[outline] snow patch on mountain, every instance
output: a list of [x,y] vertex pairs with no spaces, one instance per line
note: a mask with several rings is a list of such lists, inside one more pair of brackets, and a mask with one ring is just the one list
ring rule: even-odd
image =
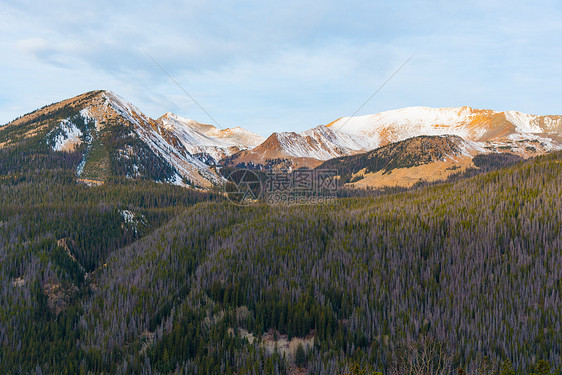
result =
[[79,112],[82,118],[88,121],[90,121],[94,122],[95,126],[95,128],[98,132],[100,129],[100,122],[99,122],[97,117],[93,115],[90,111],[90,107],[86,107]]
[[210,156],[217,161],[236,152],[254,147],[263,142],[265,138],[239,127],[224,129],[218,129],[211,125],[199,123],[195,121],[181,117],[171,113],[167,113],[158,119],[162,126],[177,136],[189,153],[193,154],[205,154]]
[[146,226],[148,225],[146,219],[143,214],[133,212],[129,210],[119,210],[119,212],[123,218],[123,222],[135,232],[135,234],[138,234],[139,225]]
[[[222,178],[215,173],[211,172],[209,166],[196,158],[180,149],[172,144],[161,135],[157,128],[145,126],[137,128],[137,133],[148,146],[177,170],[181,176],[193,182],[200,182],[202,178],[215,183],[222,181]],[[181,184],[181,178],[174,177],[171,182],[177,184]]]
[[507,120],[514,124],[518,132],[527,134],[532,133],[541,133],[542,131],[541,127],[536,123],[536,116],[531,115],[516,111],[506,111],[505,114]]
[[107,100],[107,104],[113,109],[126,119],[132,123],[136,125],[141,126],[141,120],[146,122],[150,119],[146,116],[137,108],[135,106],[118,95],[110,91],[105,91],[104,96]]
[[357,151],[367,148],[367,143],[363,139],[349,134],[335,131],[323,125],[321,125],[301,133],[301,135],[311,137],[318,141],[319,143],[324,144],[328,147],[333,144],[339,147]]
[[82,131],[76,127],[77,126],[67,119],[61,121],[57,127],[52,130],[50,134],[54,132],[59,133],[53,138],[53,142],[52,149],[55,151],[74,151],[82,142],[81,138],[83,135]]
[[[160,121],[156,121],[145,115],[136,107],[118,95],[110,91],[101,91],[99,96],[92,99],[88,105],[80,111],[81,117],[95,122],[97,134],[101,132],[106,124],[118,121],[130,128],[129,135],[140,138],[152,151],[177,171],[179,175],[175,175],[168,182],[184,186],[184,178],[196,186],[208,186],[222,181],[222,177],[208,166],[193,155],[183,145],[182,139],[173,131],[167,127]],[[128,153],[121,153],[121,157],[127,157]],[[195,138],[194,142],[201,141]],[[96,137],[96,132],[91,134]],[[133,178],[134,175],[128,177]]]

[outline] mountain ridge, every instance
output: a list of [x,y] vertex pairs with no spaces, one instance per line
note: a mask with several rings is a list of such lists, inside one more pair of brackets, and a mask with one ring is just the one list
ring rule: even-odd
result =
[[329,127],[353,135],[366,135],[377,136],[372,142],[386,143],[420,135],[441,135],[445,133],[454,134],[469,140],[482,142],[505,138],[516,140],[521,136],[537,134],[554,134],[559,135],[562,131],[562,116],[554,115],[531,115],[516,111],[505,111],[501,112],[487,109],[476,109],[466,106],[464,107],[438,108],[426,107],[409,107],[367,115],[349,118],[344,117],[329,124]]
[[471,147],[480,153],[495,152],[508,152],[527,157],[541,154],[562,148],[562,116],[550,115],[545,116],[531,115],[516,111],[500,112],[486,109],[482,110],[466,106],[450,108],[410,107],[357,117],[342,117],[326,125],[321,125],[301,133],[289,132],[273,133],[264,143],[249,151],[236,154],[226,161],[232,165],[239,163],[245,165],[271,165],[276,159],[283,159],[284,163],[275,165],[288,165],[293,168],[316,166],[328,159],[369,151],[388,144],[423,135],[456,135],[471,143]]
[[[332,159],[321,164],[318,168],[331,169],[336,169],[339,175],[340,183],[355,187],[375,187],[410,186],[421,179],[425,181],[430,181],[446,179],[451,174],[461,172],[474,166],[470,159],[479,152],[470,143],[455,135],[440,135],[438,136],[419,136],[388,144],[362,154]],[[423,177],[418,176],[420,171]],[[403,171],[407,171],[406,176]]]
[[[179,116],[169,112],[156,119],[148,117],[132,104],[113,92],[105,90],[95,90],[46,106],[22,116],[0,128],[0,149],[17,145],[29,138],[43,138],[53,151],[76,152],[83,156],[75,174],[83,180],[103,181],[114,172],[130,178],[152,178],[158,181],[207,188],[225,182],[219,170],[220,166],[283,169],[314,168],[333,158],[362,154],[392,143],[420,136],[437,136],[452,135],[463,138],[471,151],[467,157],[488,153],[511,153],[524,157],[538,155],[562,148],[562,116],[546,116],[530,115],[516,111],[501,112],[463,107],[445,108],[411,107],[362,116],[340,118],[326,125],[320,125],[302,132],[275,132],[266,138],[239,127],[223,129]],[[152,160],[163,173],[146,171],[154,169],[147,160]]]
[[128,178],[146,178],[183,185],[187,183],[203,187],[208,187],[221,181],[222,177],[198,159],[189,154],[178,137],[159,123],[145,115],[133,105],[111,91],[96,90],[44,107],[21,117],[1,128],[0,133],[1,148],[23,146],[34,143],[36,149],[48,154],[48,149],[55,151],[77,151],[82,159],[75,169],[77,177],[82,179],[102,182],[112,175],[122,175]]

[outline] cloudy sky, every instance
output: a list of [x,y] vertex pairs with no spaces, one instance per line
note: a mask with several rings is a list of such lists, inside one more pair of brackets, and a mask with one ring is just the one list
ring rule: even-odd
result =
[[468,106],[501,110],[513,109],[536,114],[561,114],[562,58],[562,5],[555,0],[378,1],[355,0],[215,1],[60,1],[1,0],[0,5],[0,125],[44,105],[96,89],[109,89],[129,100],[149,116],[156,118],[168,111],[209,124],[214,122],[181,91],[149,57],[153,58],[224,127],[242,126],[264,135],[281,130],[301,131],[352,114],[413,54],[413,59],[357,114],[367,114],[409,106]]

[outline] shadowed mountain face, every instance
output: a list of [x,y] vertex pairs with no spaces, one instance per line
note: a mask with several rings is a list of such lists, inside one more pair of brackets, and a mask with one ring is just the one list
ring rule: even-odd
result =
[[396,168],[406,168],[429,163],[441,160],[447,156],[456,156],[462,153],[461,145],[465,143],[460,137],[454,136],[419,136],[402,141],[390,144],[362,154],[352,156],[336,158],[323,163],[321,168],[348,168],[354,172],[364,168],[369,172],[376,172],[383,169],[387,172]]

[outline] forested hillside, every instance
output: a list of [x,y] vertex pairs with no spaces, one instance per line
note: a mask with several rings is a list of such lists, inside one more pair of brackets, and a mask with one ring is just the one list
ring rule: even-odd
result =
[[[58,174],[54,185],[42,175],[5,177],[0,188],[0,242],[2,263],[0,304],[0,366],[3,373],[124,373],[273,374],[303,371],[312,374],[340,374],[361,372],[404,373],[404,354],[415,356],[413,348],[438,347],[448,367],[444,373],[493,374],[533,374],[562,373],[562,315],[562,153],[556,153],[465,179],[392,194],[340,199],[333,205],[288,208],[263,205],[239,207],[187,190],[150,183],[145,185],[119,180],[97,188],[85,188]],[[282,340],[300,345],[284,350]]]
[[[133,180],[117,177],[109,179],[102,186],[90,187],[77,182],[73,168],[79,160],[75,153],[57,152],[45,149],[43,155],[24,151],[21,158],[9,158],[13,149],[0,150],[0,210],[0,373],[34,373],[47,362],[73,358],[75,352],[75,314],[80,301],[88,297],[92,287],[92,278],[102,267],[111,253],[150,233],[188,207],[202,201],[213,201],[216,197],[215,193],[195,191],[167,184],[159,184],[143,179]],[[73,366],[61,363],[56,371],[52,368],[45,373],[62,373]],[[16,364],[12,361],[20,356]]]

